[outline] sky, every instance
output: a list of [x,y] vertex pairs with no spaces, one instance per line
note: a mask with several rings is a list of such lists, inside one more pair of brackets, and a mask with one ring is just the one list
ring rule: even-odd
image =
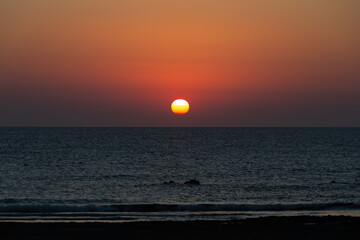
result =
[[[165,127],[169,126],[226,127],[360,127],[360,0],[339,0],[183,0],[179,1],[157,0],[1,0],[0,8],[0,126],[124,126]],[[170,104],[177,98],[186,99],[190,105],[189,113],[180,116],[172,113]]]

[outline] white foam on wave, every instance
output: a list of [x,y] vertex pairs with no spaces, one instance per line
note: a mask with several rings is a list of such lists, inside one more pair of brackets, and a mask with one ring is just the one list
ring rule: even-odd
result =
[[95,204],[97,203],[89,204],[52,204],[48,203],[36,204],[22,204],[20,203],[0,204],[0,213],[4,214],[7,213],[57,213],[61,212],[66,213],[83,213],[87,212],[93,213],[100,212],[104,213],[109,212],[216,212],[220,211],[224,212],[245,211],[310,211],[333,210],[356,210],[360,209],[360,203],[344,203],[336,202],[334,203],[310,203],[282,204],[209,204],[205,203],[195,204]]

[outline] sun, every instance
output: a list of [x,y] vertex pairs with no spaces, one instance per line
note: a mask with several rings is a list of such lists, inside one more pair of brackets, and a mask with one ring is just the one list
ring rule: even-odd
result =
[[174,101],[173,102],[171,105],[171,110],[176,114],[182,115],[187,113],[189,110],[189,104],[186,100],[182,99],[178,99]]

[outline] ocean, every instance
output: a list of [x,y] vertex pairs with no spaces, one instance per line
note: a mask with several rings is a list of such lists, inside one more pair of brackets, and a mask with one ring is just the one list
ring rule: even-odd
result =
[[[13,128],[0,128],[0,221],[108,221],[112,222],[133,221],[206,220],[225,220],[264,216],[323,215],[341,215],[360,216],[360,128],[85,128]],[[200,184],[183,184],[192,179],[196,179]]]

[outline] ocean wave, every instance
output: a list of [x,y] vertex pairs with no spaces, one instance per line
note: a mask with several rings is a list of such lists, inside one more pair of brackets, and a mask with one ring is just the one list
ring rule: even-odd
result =
[[335,202],[333,203],[310,203],[288,204],[4,204],[0,204],[0,214],[9,213],[63,213],[100,212],[104,213],[109,212],[158,212],[229,212],[254,211],[310,211],[333,210],[360,210],[360,203],[347,203]]

